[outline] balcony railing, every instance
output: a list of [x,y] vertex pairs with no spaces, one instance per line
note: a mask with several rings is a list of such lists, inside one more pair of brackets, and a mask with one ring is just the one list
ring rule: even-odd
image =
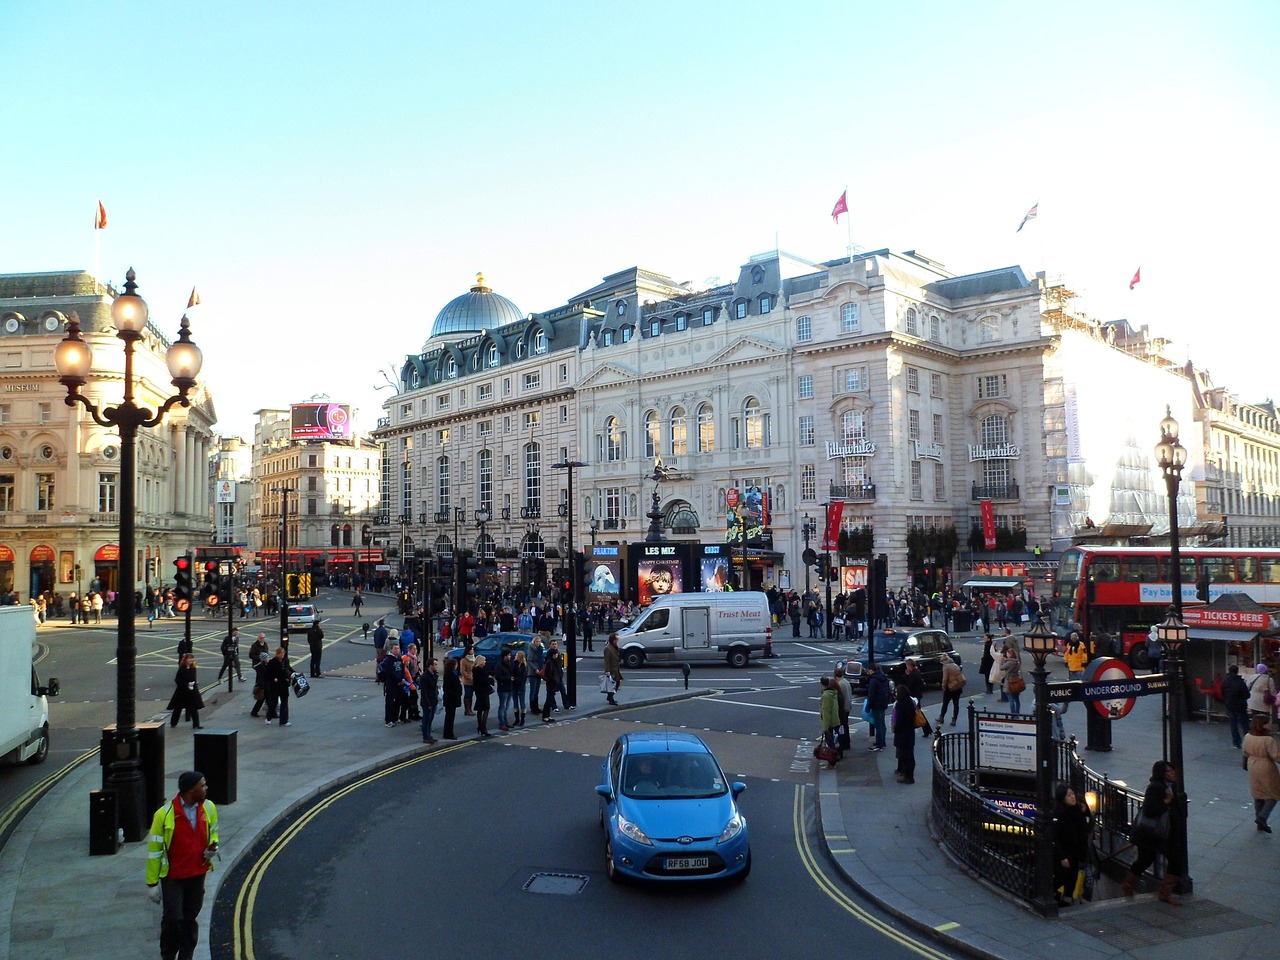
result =
[[987,500],[1002,500],[1006,501],[1020,499],[1019,487],[1015,481],[1006,484],[982,486],[976,484],[972,485],[972,500],[976,501]]
[[602,524],[602,528],[606,530],[614,530],[625,529],[625,519],[617,517],[605,517]]
[[876,499],[876,488],[874,483],[848,484],[843,485],[832,482],[829,487],[829,497],[834,500],[855,501],[871,501]]

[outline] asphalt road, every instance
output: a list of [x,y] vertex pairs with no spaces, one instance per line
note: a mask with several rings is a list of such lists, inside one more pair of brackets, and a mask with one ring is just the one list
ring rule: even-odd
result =
[[[209,939],[214,960],[289,960],[293,958],[552,954],[567,958],[802,956],[865,950],[880,958],[948,956],[867,909],[832,874],[815,836],[811,746],[800,742],[815,731],[814,695],[807,685],[779,682],[772,666],[723,673],[746,682],[720,695],[572,719],[485,742],[467,742],[419,757],[329,793],[268,836],[223,882]],[[605,875],[598,801],[594,791],[603,758],[621,731],[681,726],[703,735],[730,776],[749,785],[741,800],[752,833],[753,871],[745,883],[670,887],[610,883]]]

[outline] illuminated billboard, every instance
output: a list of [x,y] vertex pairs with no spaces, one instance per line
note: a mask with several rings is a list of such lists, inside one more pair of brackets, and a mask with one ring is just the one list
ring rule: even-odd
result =
[[291,411],[291,439],[296,440],[345,440],[350,439],[352,427],[350,405],[327,403],[292,404]]

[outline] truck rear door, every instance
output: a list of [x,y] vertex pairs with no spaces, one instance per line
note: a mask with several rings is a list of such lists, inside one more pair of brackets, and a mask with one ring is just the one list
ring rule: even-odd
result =
[[691,607],[683,609],[683,637],[685,650],[694,651],[705,651],[709,649],[711,644],[710,629],[710,609],[705,607]]

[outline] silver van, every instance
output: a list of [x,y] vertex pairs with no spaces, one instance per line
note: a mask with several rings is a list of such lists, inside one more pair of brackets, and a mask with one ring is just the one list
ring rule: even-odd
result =
[[772,623],[766,594],[755,591],[717,593],[687,593],[662,596],[646,609],[635,622],[618,632],[620,650],[624,666],[634,669],[649,661],[676,661],[725,660],[733,667],[746,667],[753,653],[761,653],[772,640]]

